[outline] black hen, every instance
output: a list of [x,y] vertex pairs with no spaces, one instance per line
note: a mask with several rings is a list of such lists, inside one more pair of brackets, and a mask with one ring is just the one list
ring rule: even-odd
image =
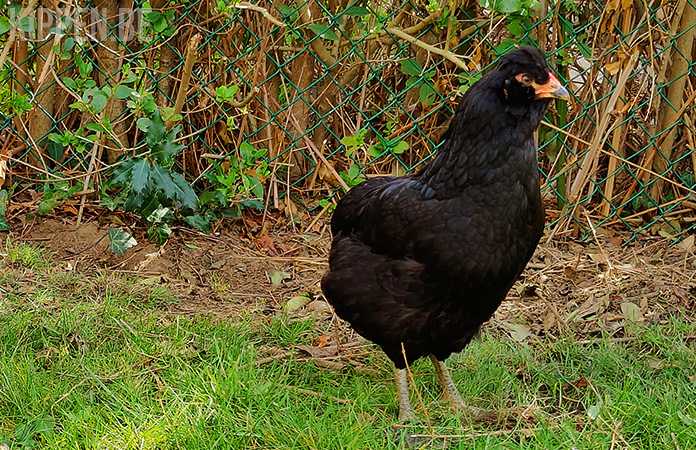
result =
[[349,322],[358,333],[379,345],[395,365],[400,419],[414,416],[408,397],[405,363],[429,354],[434,362],[445,398],[459,408],[465,406],[443,362],[451,353],[461,351],[498,307],[534,252],[543,231],[544,213],[540,195],[537,157],[533,136],[552,98],[568,99],[568,94],[550,70],[541,51],[533,48],[522,48],[505,55],[497,68],[484,76],[468,90],[462,99],[435,158],[414,176],[373,178],[351,189],[338,203],[331,222],[333,240],[329,260],[329,271],[322,280],[323,292],[340,317]]

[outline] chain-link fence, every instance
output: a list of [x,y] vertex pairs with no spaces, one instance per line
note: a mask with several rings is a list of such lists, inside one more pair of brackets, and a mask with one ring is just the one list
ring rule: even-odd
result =
[[214,200],[283,209],[293,218],[306,209],[327,209],[334,194],[372,175],[411,173],[432,156],[460,95],[501,55],[516,45],[535,45],[545,50],[554,69],[573,93],[571,101],[553,106],[539,132],[540,159],[545,197],[553,235],[582,234],[590,228],[616,226],[634,232],[678,236],[694,227],[696,216],[696,157],[694,139],[696,1],[684,0],[666,2],[594,1],[551,3],[543,0],[363,1],[250,2],[226,0],[154,0],[143,3],[126,0],[101,0],[79,5],[69,3],[38,6],[34,0],[7,6],[0,20],[1,61],[0,84],[1,173],[21,190],[36,184],[44,194],[67,189],[77,197],[99,199],[101,186],[121,160],[154,151],[147,125],[155,114],[182,126],[177,140],[186,147],[175,156],[176,169],[197,190],[200,208]]

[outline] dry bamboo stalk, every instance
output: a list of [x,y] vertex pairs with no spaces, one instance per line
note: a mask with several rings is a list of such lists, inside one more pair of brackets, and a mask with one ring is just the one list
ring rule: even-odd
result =
[[582,169],[575,179],[571,186],[569,197],[569,204],[576,204],[581,194],[588,182],[590,173],[596,169],[597,164],[601,149],[609,135],[604,135],[607,129],[616,104],[623,89],[636,64],[638,57],[638,52],[634,52],[623,69],[620,75],[615,88],[603,112],[598,126],[593,137],[591,146],[584,158],[581,164]]
[[[181,81],[175,103],[173,115],[181,114],[185,102],[193,68],[196,58],[197,48],[202,38],[201,34],[197,34],[192,37],[187,46],[187,53]],[[169,129],[173,126],[174,122],[170,117],[166,122],[166,128]]]
[[[609,158],[607,173],[608,171],[608,177],[605,182],[604,195],[600,208],[601,213],[604,217],[608,217],[611,212],[611,202],[614,193],[615,177],[615,172],[617,168],[619,160],[612,155]],[[613,133],[612,140],[612,147],[616,152],[621,144],[621,138],[623,135],[622,124],[616,127]],[[623,115],[621,112],[617,120],[620,123],[623,119]]]
[[[661,139],[653,144],[647,154],[643,159],[643,161],[639,166],[639,171],[635,180],[624,197],[623,204],[632,195],[632,191],[636,188],[638,181],[636,180],[644,179],[647,175],[651,175],[669,183],[678,185],[690,192],[694,193],[692,190],[680,185],[661,174],[652,170],[648,169],[648,167],[652,167],[652,161],[657,153],[657,149],[661,144],[666,135],[663,135]],[[691,106],[696,99],[696,89],[682,106],[680,110],[677,114],[674,122],[668,127],[672,127],[685,113],[689,106]],[[616,213],[619,215],[623,208]]]
[[684,115],[684,120],[687,126],[686,133],[687,138],[691,149],[691,153],[690,153],[692,165],[692,173],[696,173],[696,144],[693,131],[694,129],[694,124],[689,115]]
[[[600,208],[602,216],[606,217],[610,216],[612,205],[612,200],[614,192],[615,180],[615,174],[619,160],[610,155],[608,165],[608,177],[605,182],[604,195]],[[621,140],[624,135],[624,126],[623,121],[625,117],[626,102],[620,98],[625,94],[625,85],[621,90],[619,97],[622,104],[623,105],[617,117],[618,126],[613,130],[612,141],[612,147],[614,151],[619,153],[623,157],[625,157],[625,152],[621,151]],[[633,15],[624,10],[621,28],[625,36],[631,28],[632,20]]]
[[[96,158],[100,144],[103,139],[102,133],[96,133],[99,137],[97,141],[91,150],[90,160],[89,162],[87,174],[85,176],[83,184],[83,191],[88,191],[89,183],[96,167]],[[80,225],[83,214],[86,201],[86,195],[83,195],[80,200],[80,205],[76,221],[76,226]]]
[[[661,146],[660,153],[654,161],[654,166],[657,172],[662,173],[668,169],[672,155],[677,133],[675,125],[679,119],[679,112],[683,103],[686,83],[691,63],[688,59],[692,53],[695,33],[685,31],[692,28],[696,22],[696,8],[688,0],[684,5],[683,13],[673,17],[675,24],[679,21],[678,33],[682,33],[672,44],[680,51],[674,51],[670,73],[670,78],[673,80],[667,89],[667,100],[668,104],[665,108],[665,112],[660,123],[661,127],[659,131],[668,130]],[[663,183],[659,180],[652,185],[650,193],[652,198],[659,198],[662,193]]]

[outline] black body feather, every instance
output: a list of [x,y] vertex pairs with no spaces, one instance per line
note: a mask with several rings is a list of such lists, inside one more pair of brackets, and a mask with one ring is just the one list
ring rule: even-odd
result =
[[548,79],[549,68],[540,50],[525,48],[506,55],[498,67],[481,78],[463,97],[435,158],[416,174],[402,177],[383,177],[368,180],[350,190],[339,202],[331,222],[333,238],[329,261],[329,271],[322,280],[322,289],[339,316],[349,322],[359,334],[379,345],[399,369],[405,367],[402,343],[409,362],[431,353],[441,360],[463,348],[497,309],[531,257],[543,231],[544,213],[540,195],[537,156],[533,136],[549,103],[547,99],[535,99],[533,91],[514,80],[517,74],[526,73],[542,83]]

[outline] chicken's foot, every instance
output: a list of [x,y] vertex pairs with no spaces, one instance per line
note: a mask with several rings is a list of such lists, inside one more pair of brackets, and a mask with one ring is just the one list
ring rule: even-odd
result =
[[443,392],[442,399],[449,404],[452,408],[466,412],[475,418],[485,413],[485,410],[475,407],[467,406],[464,402],[452,379],[450,374],[444,361],[440,361],[431,353],[430,358],[434,365],[438,378],[438,383]]
[[415,415],[411,406],[408,388],[408,374],[407,369],[401,369],[395,368],[396,391],[397,395],[399,411],[398,416],[399,421],[409,421],[415,419]]

